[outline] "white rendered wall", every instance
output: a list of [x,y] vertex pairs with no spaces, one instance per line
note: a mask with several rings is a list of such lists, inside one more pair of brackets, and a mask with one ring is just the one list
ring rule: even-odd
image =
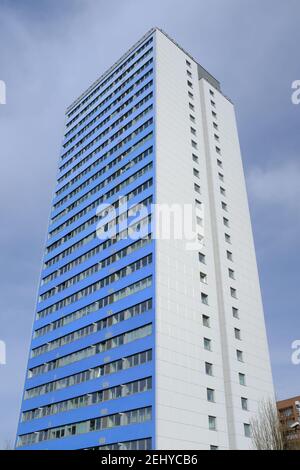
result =
[[[209,449],[211,444],[223,449],[228,448],[228,437],[218,311],[215,293],[216,287],[212,241],[209,216],[209,210],[205,210],[206,245],[204,250],[207,258],[206,270],[209,281],[207,286],[200,284],[200,265],[197,251],[186,251],[185,241],[157,240],[156,245],[156,384],[156,449]],[[200,101],[196,63],[192,62],[193,87],[196,122],[193,126],[197,132],[197,138],[193,137],[198,143],[199,165],[193,165],[189,114],[187,77],[185,60],[187,56],[167,38],[162,33],[156,32],[156,63],[156,104],[157,108],[156,121],[156,202],[160,204],[188,203],[193,204],[196,197],[209,206],[206,178],[206,164],[204,152],[201,118]],[[216,403],[208,403],[206,397],[206,387],[216,389]],[[217,431],[208,431],[208,415],[217,416]],[[212,338],[213,353],[203,349],[203,336]],[[205,374],[205,361],[214,363],[214,376],[210,377]],[[211,328],[202,326],[202,314],[211,315]],[[208,294],[210,301],[208,306],[201,305],[201,291]],[[200,170],[200,179],[193,177],[193,166]],[[194,181],[201,186],[201,197],[194,190]]]
[[[257,268],[245,183],[233,105],[220,93],[212,88],[206,80],[200,80],[201,105],[204,118],[207,149],[208,174],[211,202],[215,215],[214,220],[216,273],[219,282],[220,302],[220,313],[222,321],[222,335],[225,340],[226,355],[229,363],[224,370],[227,391],[230,395],[228,400],[229,438],[231,448],[245,449],[251,447],[251,440],[244,437],[244,423],[248,423],[251,417],[256,411],[258,402],[265,397],[274,397],[273,386]],[[241,396],[248,398],[249,404],[249,412],[241,410]],[[238,372],[246,374],[246,388],[239,385]],[[243,351],[244,364],[236,360],[236,349]],[[216,121],[219,128],[217,132],[213,128],[212,109],[217,113]],[[232,314],[232,305],[239,309],[239,320],[235,319]],[[241,341],[234,338],[234,328],[241,329]],[[237,299],[233,299],[230,294],[230,286],[237,289]],[[228,268],[234,269],[236,280],[229,279]],[[233,252],[233,262],[227,260],[226,250]],[[221,209],[221,200],[228,204],[228,212]],[[231,236],[231,245],[226,242],[224,236],[225,232]],[[229,220],[229,229],[223,225],[223,216]],[[226,189],[226,197],[220,194],[220,185]],[[224,182],[219,181],[218,172],[224,174]],[[223,170],[217,164],[217,158],[223,162]],[[215,148],[216,144],[221,150],[221,155],[217,154]],[[214,137],[215,132],[220,138],[219,144]],[[209,90],[214,90],[214,97],[211,96]],[[212,99],[215,103],[215,108],[211,104]]]
[[[217,161],[211,115],[209,89],[213,89],[204,79],[197,81],[197,64],[160,31],[156,31],[156,203],[161,204],[188,203],[192,205],[197,197],[204,205],[205,245],[201,251],[206,255],[206,267],[199,263],[198,252],[186,250],[186,241],[156,240],[156,449],[209,449],[212,444],[222,449],[251,447],[251,440],[244,437],[243,423],[249,422],[251,412],[255,411],[258,400],[273,393],[273,388],[249,213],[233,107],[230,102],[214,89],[225,179],[226,198],[220,198]],[[226,258],[226,248],[233,252],[236,280],[229,282],[228,271],[230,264]],[[217,416],[217,431],[209,431],[208,426],[208,415]],[[206,387],[215,389],[215,403],[206,402]],[[205,374],[205,361],[213,363],[214,374],[212,378]],[[203,337],[212,339],[213,352],[206,351],[203,346]],[[240,386],[238,382],[238,372],[246,373],[247,387]],[[241,396],[248,397],[250,413],[241,409]],[[187,79],[192,80],[194,99],[190,100],[188,95]],[[196,123],[190,121],[189,101],[194,104]],[[232,315],[232,304],[240,309],[240,320],[235,320]],[[236,360],[236,348],[243,351],[245,360],[243,364]],[[210,315],[210,328],[202,326],[202,314]],[[237,288],[238,299],[233,302],[229,292],[230,286]],[[242,341],[234,340],[234,327],[241,329]],[[229,248],[224,240],[224,231],[231,234],[232,244]],[[208,277],[207,286],[200,282],[200,271],[204,271]],[[208,294],[209,306],[201,304],[201,292]],[[221,200],[228,202],[228,215],[222,213]],[[186,58],[191,63],[192,79],[187,76]],[[230,230],[223,227],[223,215],[230,220]],[[194,181],[202,187],[200,197],[194,190]],[[199,155],[199,165],[193,162],[192,153]],[[200,170],[200,179],[193,176],[193,168]],[[191,147],[191,138],[197,142],[198,147],[196,151]],[[196,129],[196,137],[191,135],[190,126]]]

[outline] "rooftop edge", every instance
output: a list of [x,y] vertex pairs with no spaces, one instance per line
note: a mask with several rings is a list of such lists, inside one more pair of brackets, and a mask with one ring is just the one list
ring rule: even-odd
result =
[[158,27],[154,27],[149,30],[128,50],[108,69],[96,80],[77,98],[66,108],[66,115],[70,112],[74,106],[78,105],[82,99],[86,96],[103,80],[120,64],[138,47],[148,38],[157,31],[159,31],[163,34],[180,49],[198,65],[198,70],[199,78],[204,78],[210,82],[220,91],[220,82],[212,75],[190,54],[173,39],[164,31]]

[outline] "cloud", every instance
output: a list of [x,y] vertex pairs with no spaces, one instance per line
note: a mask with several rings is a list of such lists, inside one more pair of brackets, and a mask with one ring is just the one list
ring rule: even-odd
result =
[[[278,206],[282,216],[287,206],[297,218],[299,211],[299,167],[296,156],[286,161],[285,152],[291,155],[291,149],[299,146],[298,115],[290,99],[290,83],[297,78],[299,33],[299,1],[290,0],[287,7],[284,2],[273,0],[242,2],[238,0],[184,1],[180,0],[134,0],[83,0],[37,1],[31,0],[2,0],[0,20],[0,79],[5,80],[7,87],[7,104],[0,107],[0,145],[1,159],[0,192],[1,228],[0,234],[1,254],[0,339],[6,340],[8,351],[8,365],[0,370],[0,441],[14,436],[18,417],[40,264],[63,127],[64,109],[153,25],[161,27],[175,39],[221,81],[223,89],[236,103],[241,140],[245,148],[245,167],[250,167],[248,185],[258,230],[262,232],[268,230],[270,219],[265,217],[264,210],[271,214],[276,224]],[[268,263],[264,264],[268,279],[268,285],[272,285],[275,273],[280,271],[282,260],[275,254],[271,271]],[[294,256],[285,272],[286,292],[299,266]],[[267,240],[258,238],[259,249],[269,246],[275,252],[269,241],[269,233]],[[274,303],[271,293],[267,303],[268,311],[275,312]],[[282,154],[274,159],[273,147],[280,147]],[[270,321],[271,342],[274,337],[274,322]],[[293,331],[297,321],[288,323]],[[290,251],[295,245],[287,244]],[[286,297],[290,306],[290,293]]]
[[250,195],[254,202],[266,206],[284,206],[285,209],[293,212],[300,209],[300,158],[298,159],[291,159],[286,162],[280,163],[273,166],[268,166],[267,168],[257,167],[252,168],[248,173],[247,180],[247,184]]

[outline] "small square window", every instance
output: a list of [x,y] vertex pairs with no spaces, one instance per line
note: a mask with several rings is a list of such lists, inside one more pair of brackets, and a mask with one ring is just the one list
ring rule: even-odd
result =
[[213,90],[210,89],[209,91],[211,96],[214,96],[214,94]]
[[241,340],[241,333],[240,329],[236,328],[234,328],[234,333],[235,337],[237,340]]
[[191,144],[193,148],[197,148],[197,143],[193,140],[191,140]]
[[221,204],[221,206],[224,211],[228,211],[228,207],[226,203],[222,201]]
[[216,112],[212,110],[212,116],[215,118],[217,118],[217,113]]
[[215,107],[216,106],[214,101],[212,99],[210,102],[212,107]]
[[204,293],[201,293],[201,300],[203,304],[208,305],[208,295]]
[[189,67],[191,67],[191,63],[187,60],[186,61],[186,65]]
[[217,159],[217,165],[221,168],[223,168],[223,164],[221,160]]
[[218,173],[219,179],[222,181],[224,181],[224,175],[222,173]]
[[214,134],[214,139],[217,141],[221,140],[220,139],[218,135],[216,134]]
[[196,135],[196,130],[192,127],[190,127],[191,133],[194,135]]
[[208,416],[209,431],[210,430],[214,430],[215,432],[216,428],[216,417],[214,416]]
[[192,158],[194,162],[199,163],[199,157],[197,155],[193,154],[192,153]]
[[232,307],[232,311],[233,317],[238,319],[239,317],[239,312],[238,308],[234,307]]
[[250,438],[251,436],[251,425],[246,423],[244,423],[244,433],[245,437]]
[[227,243],[231,243],[231,238],[229,234],[225,233],[224,236],[225,236],[225,240]]
[[187,83],[189,87],[193,88],[193,86],[192,82],[188,80]]
[[192,74],[190,70],[186,70],[188,76],[191,77],[192,77]]
[[206,264],[206,257],[203,253],[199,252],[199,261],[204,264]]
[[200,209],[198,210],[202,211],[202,202],[197,199],[195,199],[195,203],[196,209]]
[[201,217],[197,216],[196,217],[196,224],[202,227],[203,227],[203,219]]
[[239,384],[245,386],[246,384],[246,379],[245,374],[241,373],[237,374],[239,375]]
[[194,190],[198,193],[200,194],[201,193],[201,189],[200,186],[195,183],[194,184]]
[[212,376],[213,374],[213,364],[206,362],[205,363],[205,371],[206,375]]
[[189,116],[191,121],[194,122],[195,122],[195,117],[194,116],[190,114]]
[[200,272],[200,281],[205,284],[207,284],[207,274],[202,272]]
[[210,317],[206,315],[202,315],[202,322],[203,326],[208,327],[210,327]]
[[213,125],[214,129],[218,130],[218,124],[215,122],[213,122]]
[[221,195],[226,196],[226,192],[225,188],[221,187],[220,186],[220,191]]
[[221,154],[221,149],[217,146],[216,145],[215,149],[218,154]]
[[224,217],[223,218],[223,224],[227,227],[229,227],[229,219],[228,219]]
[[228,270],[228,274],[231,279],[235,279],[235,274],[234,270],[233,270],[229,268]]
[[236,350],[237,361],[238,360],[240,362],[244,362],[243,357],[243,352],[240,350]]
[[215,402],[215,390],[213,389],[207,388],[207,401],[211,402]]
[[191,103],[189,103],[189,108],[192,110],[196,109],[195,108],[193,104]]
[[230,291],[231,297],[236,298],[237,298],[237,290],[234,288],[230,287]]
[[248,411],[248,399],[243,397],[241,397],[241,406],[243,410]]
[[199,178],[200,174],[199,170],[198,170],[194,168],[193,169],[193,175],[198,178]]
[[207,338],[204,338],[203,340],[204,348],[205,350],[210,351],[212,350],[212,343],[211,339]]
[[227,259],[231,261],[233,261],[233,256],[232,252],[231,252],[227,250],[226,253]]
[[190,99],[194,99],[194,97],[193,92],[192,94],[189,90],[188,95]]
[[210,445],[210,450],[215,451],[219,449],[219,447],[215,445]]

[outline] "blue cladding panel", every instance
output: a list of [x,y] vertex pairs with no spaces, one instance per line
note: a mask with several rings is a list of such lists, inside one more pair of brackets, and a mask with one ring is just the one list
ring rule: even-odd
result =
[[[27,371],[16,446],[22,449],[77,449],[124,445],[128,448],[148,448],[155,443],[154,416],[155,412],[154,375],[155,301],[155,242],[151,240],[151,209],[147,216],[139,211],[142,204],[150,209],[151,202],[155,202],[154,67],[154,38],[149,36],[78,102],[68,114],[49,226]],[[100,203],[112,204],[116,212],[106,217],[107,222],[117,217],[117,233],[126,233],[126,223],[134,226],[136,231],[143,228],[148,240],[141,241],[141,234],[136,238],[99,239],[95,234],[100,219],[96,210]],[[118,197],[128,195],[127,208]],[[127,211],[136,206],[138,211],[131,213]]]

